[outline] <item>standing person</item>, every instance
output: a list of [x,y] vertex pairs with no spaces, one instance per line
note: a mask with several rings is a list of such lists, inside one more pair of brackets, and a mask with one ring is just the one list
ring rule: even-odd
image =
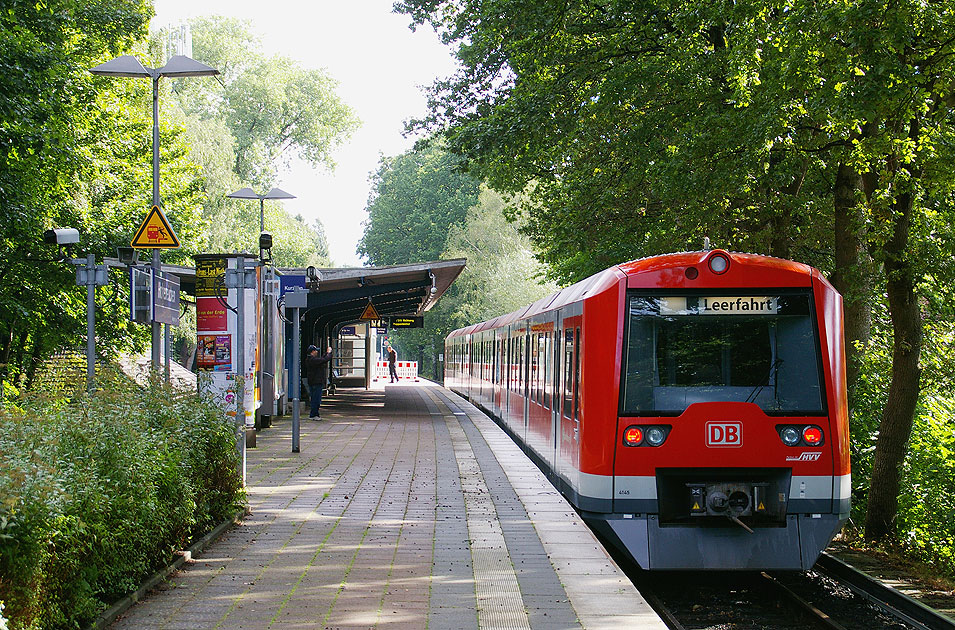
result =
[[327,366],[332,357],[332,351],[331,346],[327,348],[326,352],[323,356],[319,356],[317,347],[311,344],[308,349],[308,355],[305,362],[306,375],[310,393],[310,401],[311,405],[309,419],[320,419],[320,407],[323,389],[327,378]]
[[388,358],[390,378],[390,383],[398,382],[398,378],[396,370],[396,366],[397,356],[396,352],[393,346],[389,345],[388,348]]

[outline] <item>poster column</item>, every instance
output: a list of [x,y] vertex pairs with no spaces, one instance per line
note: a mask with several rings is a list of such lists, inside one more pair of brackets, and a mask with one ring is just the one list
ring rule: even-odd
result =
[[[239,254],[221,255],[196,255],[197,344],[198,384],[200,392],[210,395],[230,417],[236,417],[239,391],[237,381],[242,383],[243,418],[236,418],[238,425],[246,430],[254,427],[254,412],[258,403],[255,397],[255,372],[257,337],[256,314],[257,292],[254,280],[241,291],[244,297],[242,306],[238,304],[239,289],[226,287],[226,271],[238,269],[237,260],[242,257],[246,270],[254,273],[254,268],[249,259],[256,259],[251,255]],[[244,308],[243,352],[238,352],[238,308]],[[239,365],[239,354],[244,356],[244,365]]]

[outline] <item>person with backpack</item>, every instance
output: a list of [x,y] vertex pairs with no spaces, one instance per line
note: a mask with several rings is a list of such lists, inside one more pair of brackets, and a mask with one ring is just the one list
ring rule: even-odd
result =
[[327,380],[327,367],[332,357],[332,348],[328,347],[324,355],[319,357],[319,349],[311,344],[308,348],[305,363],[306,378],[309,388],[310,401],[311,405],[309,419],[320,419],[320,407],[323,389]]

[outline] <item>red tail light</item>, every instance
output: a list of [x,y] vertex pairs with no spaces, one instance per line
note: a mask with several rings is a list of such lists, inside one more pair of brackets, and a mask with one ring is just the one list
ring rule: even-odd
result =
[[803,431],[803,438],[806,443],[811,446],[819,445],[823,439],[823,434],[821,428],[814,426],[807,426]]
[[624,440],[627,446],[638,446],[643,440],[643,430],[639,427],[632,426],[626,429],[624,435]]

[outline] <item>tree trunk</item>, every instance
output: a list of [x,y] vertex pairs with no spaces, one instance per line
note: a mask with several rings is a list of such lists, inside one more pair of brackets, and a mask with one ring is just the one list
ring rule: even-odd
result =
[[13,342],[15,331],[16,320],[14,319],[9,322],[9,329],[2,336],[2,342],[0,342],[0,378],[5,378],[9,372],[9,365],[10,353],[13,346]]
[[869,500],[865,523],[865,537],[876,542],[892,535],[897,514],[901,470],[913,424],[920,386],[919,360],[922,338],[922,322],[915,289],[914,271],[908,247],[914,200],[911,191],[899,195],[894,208],[894,234],[884,247],[884,264],[887,281],[886,289],[894,334],[891,383],[887,401],[881,419],[869,487]]
[[863,348],[869,343],[871,325],[871,306],[867,298],[871,295],[871,270],[861,231],[863,222],[856,196],[862,185],[861,177],[851,166],[840,164],[836,176],[834,190],[834,242],[835,264],[831,280],[836,289],[843,295],[845,315],[844,319],[847,362],[847,377],[850,405],[854,398],[855,387],[858,379]]
[[43,349],[41,339],[38,333],[35,330],[33,336],[33,347],[31,353],[30,361],[27,367],[26,384],[26,389],[30,389],[32,386],[36,372],[41,362],[42,351]]

